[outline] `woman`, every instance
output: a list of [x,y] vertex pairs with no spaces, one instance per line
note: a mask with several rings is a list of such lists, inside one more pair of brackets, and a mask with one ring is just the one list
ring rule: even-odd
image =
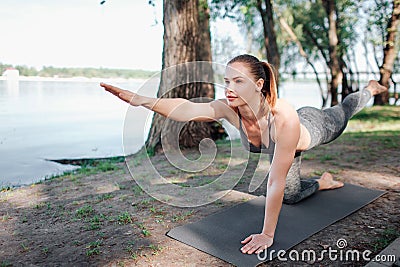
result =
[[258,153],[268,153],[273,155],[268,179],[264,221],[262,232],[250,235],[241,242],[245,245],[240,249],[244,253],[258,253],[272,245],[276,226],[282,203],[293,204],[309,196],[318,190],[333,189],[344,186],[342,182],[334,181],[332,175],[325,173],[317,180],[311,179],[304,180],[300,178],[300,164],[301,152],[308,150],[318,145],[330,142],[338,137],[344,130],[349,119],[364,106],[372,96],[387,90],[375,81],[370,81],[367,87],[362,91],[348,95],[339,105],[324,110],[308,107],[301,108],[297,111],[283,99],[278,99],[275,79],[272,67],[267,63],[259,61],[256,57],[249,55],[240,55],[229,61],[225,71],[225,93],[226,99],[216,100],[209,103],[194,103],[187,100],[178,98],[170,99],[159,99],[146,97],[102,83],[101,86],[124,101],[134,106],[142,106],[178,121],[210,121],[224,118],[233,125],[240,130],[242,142],[248,150]]

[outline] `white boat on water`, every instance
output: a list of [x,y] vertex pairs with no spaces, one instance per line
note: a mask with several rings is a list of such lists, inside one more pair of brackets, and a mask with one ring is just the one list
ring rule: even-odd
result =
[[13,68],[8,68],[3,72],[2,76],[6,78],[6,80],[9,80],[14,81],[19,79],[19,71],[17,69]]
[[7,68],[3,73],[1,78],[6,81],[6,87],[9,95],[11,96],[18,97],[19,93],[19,72],[17,69],[11,68]]

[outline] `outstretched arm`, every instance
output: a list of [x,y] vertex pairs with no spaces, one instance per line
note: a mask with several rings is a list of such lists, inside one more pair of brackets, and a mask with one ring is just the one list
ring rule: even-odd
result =
[[300,125],[296,111],[285,103],[280,107],[286,111],[275,116],[276,124],[276,144],[274,157],[271,166],[267,186],[267,190],[263,228],[261,234],[253,234],[241,242],[246,245],[242,247],[242,252],[250,254],[254,253],[259,253],[272,245],[280,211],[281,210],[286,182],[286,177],[293,161],[296,148],[300,134]]
[[99,84],[107,91],[118,97],[122,100],[134,106],[142,106],[148,109],[156,112],[164,116],[177,121],[211,121],[225,118],[228,111],[232,112],[226,103],[220,100],[215,100],[208,103],[195,103],[182,98],[155,98],[147,97],[134,93],[130,91],[121,89],[117,87],[103,83]]

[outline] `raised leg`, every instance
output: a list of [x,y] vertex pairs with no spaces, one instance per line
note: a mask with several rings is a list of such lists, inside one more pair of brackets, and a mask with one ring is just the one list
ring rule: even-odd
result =
[[333,107],[327,108],[323,110],[311,107],[307,107],[301,108],[297,111],[299,116],[300,122],[306,127],[310,134],[311,138],[311,142],[307,150],[308,150],[321,144],[329,143],[339,137],[346,127],[349,119],[363,108],[374,95],[384,92],[387,88],[381,85],[376,81],[370,81],[365,88],[357,92],[350,94],[339,104]]

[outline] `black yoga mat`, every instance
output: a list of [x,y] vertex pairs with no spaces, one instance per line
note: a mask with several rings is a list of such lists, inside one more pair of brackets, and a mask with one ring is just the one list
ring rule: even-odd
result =
[[[250,234],[259,233],[262,229],[265,200],[263,195],[251,200],[213,214],[199,221],[171,229],[166,235],[237,266],[255,266],[269,259],[269,253],[259,254],[266,259],[259,259],[255,254],[244,254],[239,250],[242,246],[241,241]],[[267,251],[288,250],[319,231],[356,211],[385,193],[381,191],[373,190],[350,184],[346,184],[341,188],[333,190],[319,191],[298,203],[291,205],[283,204],[275,234],[274,243]],[[272,257],[276,256],[276,252]]]

